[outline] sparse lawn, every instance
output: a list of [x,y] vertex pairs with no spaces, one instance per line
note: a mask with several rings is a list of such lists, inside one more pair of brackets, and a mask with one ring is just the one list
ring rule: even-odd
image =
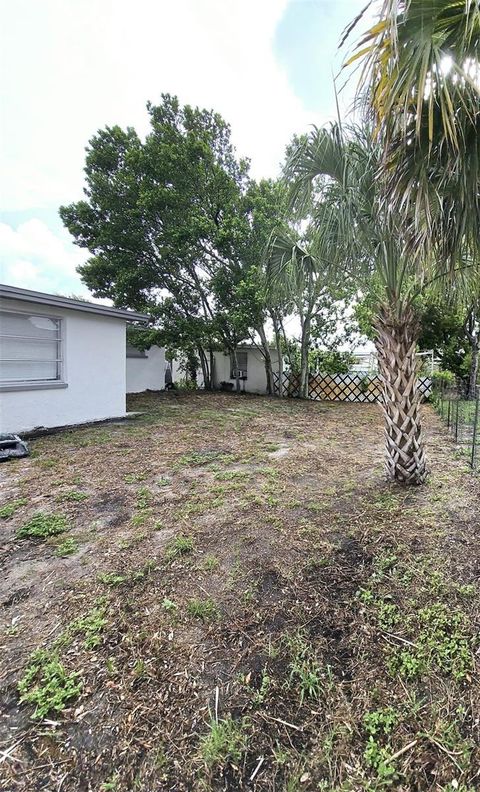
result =
[[308,403],[243,396],[176,393],[132,398],[131,408],[145,412],[135,422],[74,430],[32,442],[33,457],[0,467],[3,571],[0,585],[2,717],[0,721],[0,788],[4,790],[115,790],[121,792],[169,790],[347,791],[366,790],[471,791],[480,786],[479,591],[480,487],[446,437],[438,418],[426,407],[432,477],[424,488],[404,491],[382,483],[382,420],[376,405]]

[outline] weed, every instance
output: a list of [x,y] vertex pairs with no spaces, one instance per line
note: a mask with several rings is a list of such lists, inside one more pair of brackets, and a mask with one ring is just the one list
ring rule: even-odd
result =
[[219,721],[211,721],[208,733],[200,740],[200,752],[203,760],[208,768],[223,767],[229,762],[238,763],[247,748],[247,739],[246,730],[248,726],[248,720],[244,718],[240,720],[234,720],[230,717]]
[[383,575],[393,570],[397,563],[398,559],[395,554],[387,554],[379,556],[375,560],[375,567],[378,572]]
[[24,498],[14,500],[0,508],[0,518],[4,519],[9,518],[19,509],[23,506],[27,504],[27,500],[28,499]]
[[100,788],[100,792],[117,792],[118,788],[119,777],[117,773],[114,773],[109,779],[101,784]]
[[140,510],[132,516],[130,521],[133,526],[138,527],[144,525],[148,518],[152,512],[152,508],[146,507]]
[[206,451],[194,452],[181,456],[178,462],[179,466],[202,466],[212,462],[215,460],[230,460],[230,455],[224,453],[224,452],[212,450],[213,451]]
[[267,696],[271,686],[272,680],[267,672],[265,667],[262,673],[262,679],[261,684],[259,690],[255,694],[253,698],[253,705],[258,706],[262,704]]
[[75,633],[83,632],[84,636],[84,647],[89,650],[98,646],[100,642],[103,629],[107,622],[105,615],[105,607],[101,606],[97,606],[83,616],[73,622],[70,626],[70,632]]
[[84,500],[88,498],[88,494],[77,490],[71,490],[64,493],[59,494],[56,498],[57,502],[79,502]]
[[397,606],[393,603],[380,599],[377,603],[377,615],[379,627],[383,630],[390,630],[399,622],[399,612]]
[[409,680],[411,680],[424,670],[424,663],[421,657],[418,656],[417,652],[405,649],[398,649],[393,652],[390,657],[387,664],[388,670],[392,676],[399,675]]
[[116,573],[101,573],[97,576],[99,581],[104,584],[112,587],[120,585],[128,580],[128,575],[123,575]]
[[109,657],[106,661],[106,665],[107,673],[111,676],[115,676],[118,672],[117,666],[116,665],[115,660],[113,657]]
[[78,544],[75,539],[71,537],[67,537],[64,541],[57,545],[55,551],[55,555],[59,557],[66,557],[75,554],[78,550]]
[[140,473],[138,474],[129,474],[125,475],[124,479],[127,484],[132,484],[141,481],[145,480],[147,478],[147,474],[145,473]]
[[469,641],[466,635],[467,624],[465,615],[460,611],[453,610],[444,604],[437,602],[428,607],[421,609],[419,613],[419,621],[423,628],[419,636],[419,642],[429,662],[433,662],[443,673],[450,673],[457,680],[463,679],[472,666],[472,655]]
[[203,561],[202,565],[204,569],[208,571],[212,571],[218,568],[220,562],[215,556],[211,555],[207,555]]
[[294,637],[288,637],[287,644],[292,655],[292,659],[289,665],[290,676],[289,677],[289,685],[298,687],[300,694],[300,703],[302,704],[305,698],[319,699],[322,689],[322,671],[313,653],[311,648],[301,633],[297,633]]
[[34,705],[35,709],[32,717],[36,719],[43,718],[50,712],[61,712],[65,707],[66,703],[80,694],[82,685],[78,679],[79,673],[67,673],[58,656],[55,652],[39,649],[30,656],[28,664],[18,685],[18,691],[20,695],[20,701]]
[[477,593],[476,586],[473,584],[457,584],[456,587],[457,592],[462,596],[470,598],[475,597]]
[[187,604],[187,611],[190,616],[197,618],[204,622],[213,620],[219,618],[219,612],[215,602],[210,598],[204,599],[206,600],[194,599],[189,600]]
[[166,558],[171,561],[178,557],[190,554],[193,552],[194,548],[193,539],[182,534],[180,534],[169,544],[166,550]]
[[20,527],[16,533],[17,538],[43,538],[65,532],[68,528],[68,524],[66,519],[63,515],[47,514],[39,512]]
[[391,762],[392,750],[388,738],[399,721],[399,715],[391,706],[366,713],[363,719],[363,724],[368,736],[367,743],[364,752],[365,763],[375,771],[379,781],[386,783],[393,782],[397,774],[395,767]]
[[178,606],[177,606],[175,602],[166,597],[165,597],[162,602],[162,607],[167,611],[176,611]]
[[137,498],[136,496],[137,505],[138,509],[143,510],[147,509],[153,497],[152,493],[148,487],[141,487],[137,492]]
[[239,470],[233,471],[222,471],[215,473],[214,478],[221,481],[230,481],[236,479],[244,479],[250,476],[249,472]]

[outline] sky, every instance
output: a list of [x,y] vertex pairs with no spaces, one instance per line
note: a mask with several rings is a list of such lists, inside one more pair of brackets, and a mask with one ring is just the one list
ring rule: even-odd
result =
[[[89,254],[75,245],[59,219],[58,206],[82,199],[85,147],[95,131],[108,125],[134,126],[143,137],[148,130],[147,101],[159,102],[161,93],[177,94],[181,102],[215,109],[231,124],[233,141],[239,154],[251,158],[251,173],[255,178],[277,176],[286,145],[293,135],[336,118],[333,76],[340,71],[341,59],[337,50],[343,29],[365,5],[365,0],[134,0],[1,0],[0,69],[4,79],[0,85],[0,281],[41,291],[89,296],[75,269]],[[342,110],[350,105],[353,90],[351,84],[339,94]]]

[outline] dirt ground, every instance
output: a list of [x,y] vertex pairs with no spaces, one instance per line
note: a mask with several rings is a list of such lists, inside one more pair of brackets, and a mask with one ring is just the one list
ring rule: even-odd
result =
[[[1,670],[0,789],[110,792],[173,790],[326,790],[461,790],[480,790],[479,590],[480,576],[480,484],[450,441],[430,407],[424,407],[431,474],[426,486],[405,491],[382,481],[382,420],[377,405],[289,401],[242,395],[175,393],[132,397],[129,407],[143,413],[132,421],[73,430],[31,441],[32,456],[0,467],[1,562],[0,599]],[[53,536],[25,537],[37,525]]]

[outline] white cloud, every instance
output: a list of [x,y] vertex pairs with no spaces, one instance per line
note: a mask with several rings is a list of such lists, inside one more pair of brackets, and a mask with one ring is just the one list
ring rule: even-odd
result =
[[272,45],[275,28],[285,8],[286,0],[179,0],[139,0],[133,5],[130,0],[67,2],[63,0],[19,0],[4,10],[4,24],[11,31],[2,48],[3,71],[13,76],[2,88],[3,143],[0,164],[2,171],[2,208],[10,210],[57,206],[80,197],[83,177],[84,147],[97,129],[107,124],[133,125],[143,133],[148,129],[146,100],[159,101],[161,92],[177,93],[182,101],[217,109],[232,125],[234,139],[242,156],[252,156],[254,175],[274,175],[291,134],[318,120],[305,113],[275,58]]
[[81,283],[75,268],[86,260],[86,252],[72,245],[68,238],[61,238],[53,233],[46,224],[35,218],[19,225],[16,230],[4,223],[0,223],[1,279],[3,283],[47,292],[72,293],[88,296],[88,291]]
[[[97,129],[110,125],[134,126],[142,135],[148,131],[147,99],[158,103],[162,92],[177,94],[182,102],[216,109],[231,124],[234,141],[240,155],[251,157],[254,177],[275,175],[291,134],[324,120],[304,111],[273,53],[273,37],[288,0],[135,0],[81,0],[18,0],[4,6],[2,22],[9,35],[4,36],[0,53],[0,69],[11,77],[1,87],[2,123],[0,210],[25,212],[34,219],[40,209],[56,211],[60,204],[78,200],[82,195],[85,146]],[[4,260],[4,281],[38,289],[85,292],[74,269],[86,256],[69,241],[68,235],[55,232],[37,218],[16,228],[2,225],[0,241]]]

